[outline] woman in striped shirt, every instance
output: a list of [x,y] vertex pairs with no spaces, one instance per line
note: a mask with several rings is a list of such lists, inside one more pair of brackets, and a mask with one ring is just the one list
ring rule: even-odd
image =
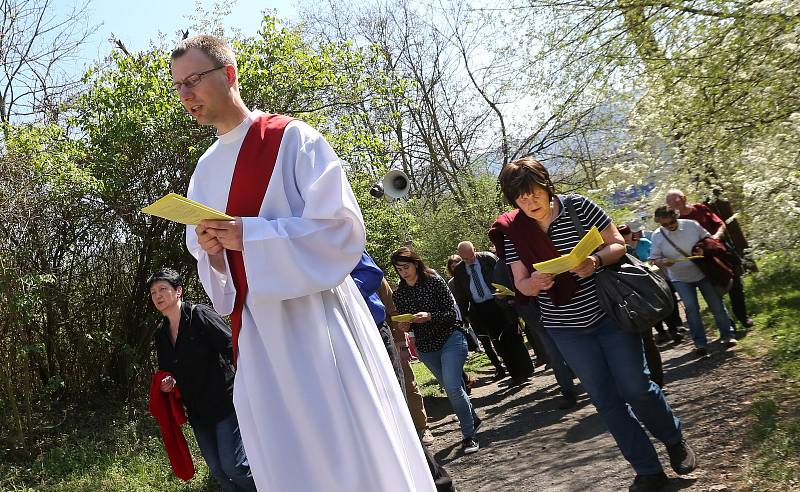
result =
[[[657,489],[666,483],[667,479],[654,448],[639,422],[666,445],[672,467],[679,474],[689,473],[696,466],[694,453],[683,438],[678,418],[674,415],[659,386],[650,382],[640,337],[623,331],[601,308],[595,288],[595,270],[617,262],[625,253],[624,241],[608,215],[590,199],[577,195],[556,195],[549,173],[541,163],[528,157],[507,164],[500,175],[500,185],[506,199],[517,208],[498,217],[489,234],[497,249],[498,255],[511,267],[518,302],[528,302],[530,297],[537,297],[541,308],[542,323],[553,338],[568,364],[579,377],[591,399],[616,441],[624,457],[630,462],[637,474],[630,491],[648,491]],[[536,271],[532,265],[570,252],[582,238],[564,205],[569,199],[584,230],[597,226],[605,244],[570,272],[552,275]],[[628,412],[629,405],[636,417]]]

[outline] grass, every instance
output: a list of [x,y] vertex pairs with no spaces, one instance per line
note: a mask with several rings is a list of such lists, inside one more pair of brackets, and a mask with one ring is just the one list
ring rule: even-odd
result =
[[797,252],[789,252],[770,256],[760,262],[760,271],[747,277],[745,285],[749,306],[756,324],[742,341],[742,349],[751,355],[764,357],[772,369],[784,380],[779,387],[766,388],[754,398],[751,410],[753,422],[746,436],[746,444],[751,449],[750,462],[746,475],[748,489],[756,491],[800,490],[800,384],[800,285],[800,268],[794,260]]
[[119,492],[214,492],[219,488],[210,476],[197,447],[193,434],[188,426],[184,426],[184,432],[192,452],[197,471],[192,481],[183,482],[173,475],[156,425],[152,417],[123,406],[109,404],[104,408],[83,410],[63,427],[72,431],[41,436],[40,444],[42,451],[35,455],[26,457],[3,455],[0,461],[0,490],[7,492],[39,491],[62,492],[108,491]]

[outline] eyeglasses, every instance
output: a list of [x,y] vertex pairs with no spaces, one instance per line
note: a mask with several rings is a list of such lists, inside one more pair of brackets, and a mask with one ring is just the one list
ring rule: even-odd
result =
[[223,65],[205,71],[190,75],[182,81],[177,81],[172,83],[172,87],[176,92],[180,92],[183,87],[190,89],[196,86],[202,80],[204,76],[216,70],[227,67]]
[[676,218],[672,218],[672,220],[668,222],[660,222],[662,226],[669,228],[673,227],[673,226],[677,225],[677,220]]
[[548,196],[548,192],[545,190],[537,189],[532,192],[520,194],[517,198],[517,200],[520,200],[540,199]]

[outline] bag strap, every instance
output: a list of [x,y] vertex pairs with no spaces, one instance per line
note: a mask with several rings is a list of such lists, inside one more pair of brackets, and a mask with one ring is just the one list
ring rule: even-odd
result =
[[581,237],[586,233],[577,215],[577,212],[573,203],[574,195],[570,194],[565,197],[564,202],[566,210],[579,234]]
[[679,248],[669,237],[666,233],[666,228],[665,230],[662,225],[662,227],[658,228],[661,230],[662,235],[666,240],[675,250],[687,257],[691,256],[690,255],[686,253],[683,249]]
[[[570,217],[581,238],[585,235],[585,229],[580,221],[573,201],[575,197],[574,193],[566,196],[564,201],[566,210]],[[627,255],[625,255],[619,260],[624,262]],[[601,265],[601,267],[609,267],[613,265]]]

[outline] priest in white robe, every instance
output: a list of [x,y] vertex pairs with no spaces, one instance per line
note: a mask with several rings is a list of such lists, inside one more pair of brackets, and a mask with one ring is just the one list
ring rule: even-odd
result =
[[[366,304],[349,275],[365,247],[365,229],[361,213],[337,156],[319,133],[299,120],[285,126],[274,169],[257,217],[240,217],[230,222],[205,222],[187,229],[187,247],[197,261],[200,279],[217,312],[231,314],[236,294],[225,250],[241,251],[248,284],[238,342],[238,367],[235,379],[234,402],[248,459],[258,488],[270,492],[315,491],[349,492],[372,491],[431,491],[435,489],[405,402]],[[235,59],[229,48],[212,36],[198,36],[182,41],[172,54],[173,84],[185,108],[200,124],[216,126],[219,138],[200,159],[191,180],[187,197],[216,209],[225,211],[233,173],[244,137],[260,112],[250,112],[239,97]]]

